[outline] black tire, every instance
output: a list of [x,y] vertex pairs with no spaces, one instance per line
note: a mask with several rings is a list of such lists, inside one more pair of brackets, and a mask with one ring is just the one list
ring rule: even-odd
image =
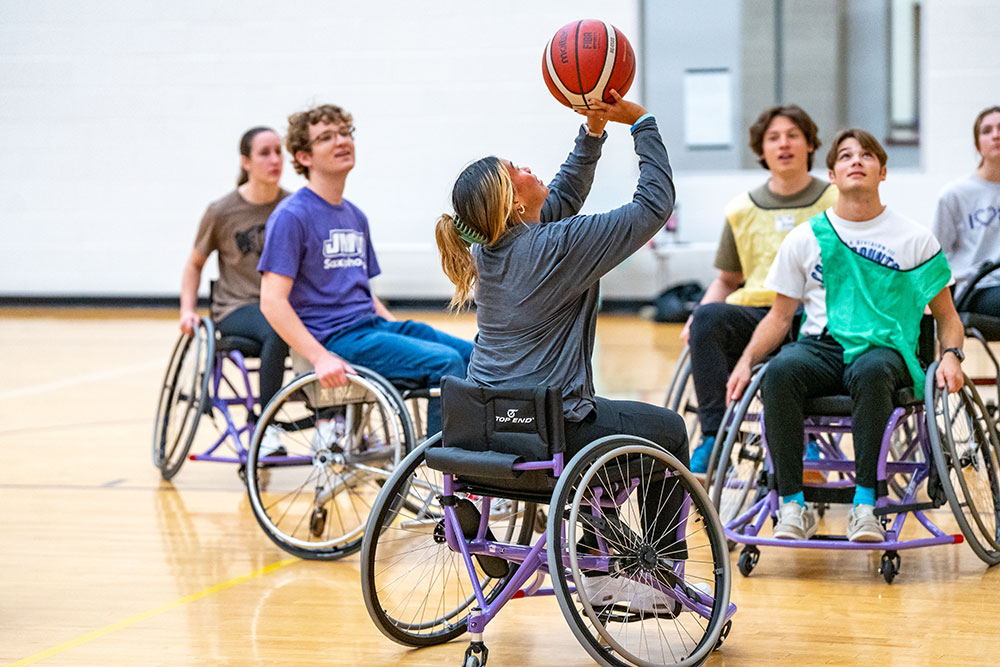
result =
[[[358,366],[347,386],[324,390],[313,372],[300,375],[280,390],[264,409],[250,443],[247,465],[247,489],[253,514],[266,535],[284,551],[308,560],[334,560],[360,550],[365,525],[378,492],[413,444],[413,434],[403,400],[379,375]],[[261,447],[269,428],[275,427],[284,452],[262,456]]]
[[754,375],[740,400],[724,422],[719,437],[724,437],[717,457],[713,480],[709,488],[711,499],[724,526],[740,516],[756,501],[758,492],[758,480],[767,463],[766,449],[762,435],[763,407],[759,391],[766,365]]
[[175,344],[159,394],[153,434],[152,452],[154,465],[160,469],[162,478],[167,481],[177,474],[186,459],[196,433],[199,421],[208,404],[209,381],[214,360],[215,336],[214,326],[210,319],[203,317],[192,336],[182,335]]
[[[440,435],[435,435],[423,443],[399,465],[376,499],[365,532],[361,553],[361,583],[366,607],[377,628],[390,639],[406,646],[430,646],[450,641],[466,632],[469,612],[477,604],[461,553],[451,550],[444,538],[443,512],[438,499],[443,492],[443,475],[425,466],[425,451],[440,444]],[[533,533],[534,505],[511,501],[507,508],[491,514],[490,527],[497,540],[527,545]],[[476,567],[487,601],[494,600],[516,571],[512,566],[505,577],[491,578]],[[481,512],[488,501],[481,498],[478,507]]]
[[[549,513],[548,538],[548,565],[558,603],[575,636],[594,660],[607,667],[623,667],[633,665],[699,665],[717,645],[729,613],[730,571],[726,542],[717,514],[700,482],[669,453],[645,439],[628,436],[611,436],[595,441],[574,456],[557,483]],[[602,566],[612,573],[596,585],[619,588],[611,602],[595,605],[580,588],[570,589],[572,582],[584,582],[583,569],[590,568],[590,582]],[[687,517],[674,513],[665,533],[644,524],[639,507],[647,506],[645,500],[656,500],[655,517],[665,517],[667,501],[688,509]],[[671,600],[658,614],[637,610],[641,596],[648,595],[654,588],[639,581],[656,582],[660,593]],[[613,512],[594,512],[599,501],[617,496],[622,501]],[[607,565],[583,552],[598,548]],[[659,482],[668,477],[676,482],[671,488]],[[702,603],[707,619],[694,609]],[[611,549],[592,547],[602,541]],[[678,540],[675,529],[683,532]]]
[[748,545],[742,550],[738,559],[738,568],[743,577],[749,577],[759,560],[760,554],[759,549],[754,545]]
[[942,486],[965,540],[979,557],[990,566],[1000,563],[1000,445],[995,428],[976,390],[966,376],[963,388],[952,395],[938,388],[935,377],[936,362],[928,369],[925,390],[925,406],[933,456]]
[[900,568],[901,559],[897,551],[888,551],[882,554],[879,570],[887,584],[891,584],[899,572]]
[[701,425],[698,413],[698,405],[693,380],[689,348],[685,347],[677,364],[677,368],[669,388],[665,407],[679,414],[684,420],[687,427],[688,440],[692,448],[698,445],[701,439]]

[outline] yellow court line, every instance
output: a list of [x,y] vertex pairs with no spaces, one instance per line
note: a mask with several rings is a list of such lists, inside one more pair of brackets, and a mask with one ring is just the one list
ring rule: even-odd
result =
[[37,662],[112,633],[129,626],[143,621],[162,613],[172,610],[251,579],[265,575],[275,570],[293,563],[302,561],[296,558],[289,558],[264,567],[246,575],[240,576],[171,602],[167,603],[70,640],[61,644],[13,663],[9,667],[19,667]]

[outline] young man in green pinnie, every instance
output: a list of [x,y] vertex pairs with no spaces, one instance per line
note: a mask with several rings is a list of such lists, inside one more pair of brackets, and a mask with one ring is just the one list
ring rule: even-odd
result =
[[817,519],[806,505],[802,494],[803,404],[809,397],[848,393],[854,401],[852,418],[856,467],[856,492],[848,520],[847,537],[853,541],[883,542],[886,533],[873,513],[876,500],[876,471],[883,431],[892,412],[894,392],[911,385],[919,397],[923,392],[924,375],[915,354],[923,309],[928,305],[937,324],[942,356],[935,381],[952,392],[961,388],[964,332],[947,286],[954,281],[940,245],[928,229],[891,211],[880,201],[879,186],[886,176],[886,152],[870,133],[854,129],[841,132],[835,139],[827,157],[830,179],[840,192],[836,205],[792,230],[783,241],[764,285],[778,293],[774,305],[758,326],[726,385],[729,400],[737,399],[748,384],[752,368],[783,341],[799,303],[804,305],[804,320],[796,341],[783,347],[767,367],[762,384],[765,429],[782,502],[773,536],[786,539],[807,539],[816,533]]

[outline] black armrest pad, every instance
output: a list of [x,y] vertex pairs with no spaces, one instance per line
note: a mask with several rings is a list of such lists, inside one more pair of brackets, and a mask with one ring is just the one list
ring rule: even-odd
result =
[[431,468],[442,472],[456,475],[505,479],[515,479],[521,475],[522,471],[513,470],[514,465],[524,461],[522,456],[491,451],[472,451],[455,447],[427,448],[425,455],[426,464]]

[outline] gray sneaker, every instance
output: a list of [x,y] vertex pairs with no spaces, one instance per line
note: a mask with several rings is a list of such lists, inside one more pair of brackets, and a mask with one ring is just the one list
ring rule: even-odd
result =
[[874,507],[870,505],[860,504],[854,506],[851,510],[848,518],[847,537],[850,541],[859,542],[881,542],[885,540],[885,531],[877,517],[873,513]]
[[817,533],[818,521],[812,509],[803,506],[796,502],[785,502],[779,508],[778,521],[774,529],[773,536],[778,539],[795,539],[802,540],[809,539]]

